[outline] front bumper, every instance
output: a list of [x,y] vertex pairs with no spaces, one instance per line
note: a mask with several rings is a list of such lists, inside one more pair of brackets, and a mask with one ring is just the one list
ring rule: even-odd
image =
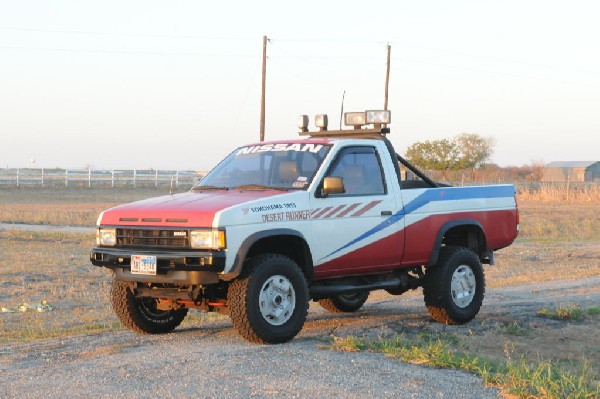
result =
[[[169,250],[145,248],[141,249],[122,248],[93,247],[90,254],[90,260],[93,265],[105,267],[113,270],[118,281],[127,281],[157,283],[192,284],[213,284],[219,282],[219,273],[223,272],[225,265],[226,253],[218,251]],[[157,257],[157,275],[149,275],[131,274],[130,269],[131,255],[151,255]]]

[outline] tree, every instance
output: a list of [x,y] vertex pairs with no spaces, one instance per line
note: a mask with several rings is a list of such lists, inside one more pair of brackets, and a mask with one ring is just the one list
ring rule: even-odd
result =
[[422,168],[432,170],[441,170],[445,178],[448,170],[458,169],[459,164],[460,152],[455,141],[448,139],[441,139],[432,141],[416,142],[407,149],[406,156],[409,161]]
[[543,160],[539,159],[540,160],[531,160],[531,162],[529,166],[529,169],[531,173],[531,177],[532,181],[541,181],[544,175],[545,164]]
[[461,154],[459,162],[460,162],[460,167],[466,169],[473,169],[481,167],[486,161],[490,160],[495,142],[494,138],[488,137],[483,137],[476,134],[464,133],[454,138],[460,150]]
[[459,169],[470,169],[472,172],[472,179],[475,180],[475,169],[482,167],[491,157],[495,143],[494,139],[490,137],[485,137],[475,134],[464,133],[452,139],[444,139],[420,142],[416,142],[407,149],[406,156],[409,161],[420,167],[425,169],[441,171],[445,179],[448,171]]

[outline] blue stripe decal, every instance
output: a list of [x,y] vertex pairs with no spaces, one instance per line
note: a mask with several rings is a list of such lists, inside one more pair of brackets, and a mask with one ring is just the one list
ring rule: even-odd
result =
[[432,202],[472,199],[501,198],[510,197],[514,197],[516,188],[512,185],[498,185],[496,186],[452,187],[436,188],[427,189],[423,194],[417,197],[407,204],[399,211],[382,222],[353,240],[320,259],[322,260],[331,256],[351,246],[388,227],[392,226],[397,222],[401,220],[407,215]]

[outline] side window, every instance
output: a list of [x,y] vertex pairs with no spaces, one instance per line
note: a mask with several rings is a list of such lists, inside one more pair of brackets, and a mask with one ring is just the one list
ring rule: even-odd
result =
[[331,176],[342,177],[346,193],[338,195],[380,195],[385,194],[385,187],[382,170],[376,150],[372,147],[349,147],[341,150],[326,176]]

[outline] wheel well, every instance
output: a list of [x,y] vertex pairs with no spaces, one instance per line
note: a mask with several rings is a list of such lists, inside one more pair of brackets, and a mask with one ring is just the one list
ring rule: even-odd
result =
[[294,260],[302,270],[309,281],[313,274],[312,256],[306,242],[300,237],[292,235],[278,235],[263,238],[257,241],[252,245],[247,254],[247,258],[251,258],[259,254],[266,253],[274,253],[286,256]]
[[486,241],[484,233],[479,226],[471,225],[460,225],[451,228],[447,231],[445,233],[442,239],[442,244],[448,246],[459,246],[471,249],[478,254],[482,254],[486,249]]
[[[446,229],[442,228],[438,234],[428,265],[431,266],[437,264],[441,248],[444,246],[456,246],[468,248],[472,250],[486,263],[491,262],[491,251],[488,252],[486,238],[482,228],[477,222],[456,221],[459,222],[453,225],[446,226]],[[490,258],[487,260],[484,258]]]

